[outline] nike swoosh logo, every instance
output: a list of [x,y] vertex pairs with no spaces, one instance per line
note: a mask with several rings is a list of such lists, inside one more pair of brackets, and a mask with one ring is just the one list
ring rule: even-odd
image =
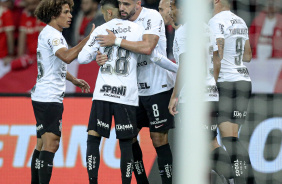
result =
[[48,163],[48,167],[53,167],[53,165],[49,165]]
[[156,130],[157,129],[163,126],[163,124],[158,126],[156,124],[155,126]]

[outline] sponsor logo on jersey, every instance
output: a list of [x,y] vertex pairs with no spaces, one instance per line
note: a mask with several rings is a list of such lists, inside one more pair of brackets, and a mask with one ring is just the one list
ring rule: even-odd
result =
[[245,76],[243,77],[249,77],[249,73],[247,68],[239,68],[237,69],[238,73],[239,73],[243,75]]
[[243,23],[241,19],[231,19],[230,21],[233,27],[234,24],[243,24]]
[[217,86],[213,85],[209,85],[207,86],[206,87],[206,93],[218,93],[218,90]]
[[64,44],[64,42],[63,38],[59,39],[61,40],[61,44],[65,45]]
[[97,126],[107,129],[109,129],[109,124],[105,123],[102,121],[98,119],[97,120]]
[[131,32],[131,28],[129,25],[128,28],[124,28],[118,27],[117,29],[113,28],[111,31],[115,34],[124,33]]
[[145,18],[139,18],[138,21],[144,21]]
[[138,83],[139,85],[139,87],[137,88],[142,89],[149,89],[151,87],[147,85],[149,84],[145,83]]
[[151,28],[151,19],[148,19],[147,24],[147,26],[145,30],[150,30]]
[[132,124],[130,124],[124,125],[118,124],[115,126],[117,131],[124,131],[129,130],[133,130],[133,128]]
[[42,129],[43,129],[43,125],[41,124],[37,126],[36,129],[38,131]]
[[148,65],[147,61],[144,61],[137,63],[137,67],[140,67]]
[[53,47],[51,43],[50,39],[48,39],[47,42],[49,46],[51,49],[52,51],[53,49]]
[[60,44],[60,40],[57,38],[56,38],[52,40],[52,45],[54,46],[58,46]]
[[159,32],[161,32],[161,31],[163,20],[161,20],[160,23],[159,28]]
[[230,34],[235,35],[247,35],[248,33],[248,29],[246,28],[236,28],[234,29],[229,29],[230,33]]
[[222,34],[224,34],[224,25],[223,24],[219,24],[219,28]]
[[92,47],[96,42],[96,37],[93,37],[93,38],[89,45],[87,46]]
[[162,84],[162,88],[166,88],[167,86],[167,84],[163,85]]
[[124,86],[121,86],[119,87],[107,85],[103,85],[102,88],[101,90],[100,88],[100,92],[111,93],[111,94],[125,96],[126,94],[126,88],[128,87]]

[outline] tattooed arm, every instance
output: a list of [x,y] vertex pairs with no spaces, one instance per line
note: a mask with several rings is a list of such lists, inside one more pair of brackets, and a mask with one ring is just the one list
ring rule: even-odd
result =
[[213,53],[213,59],[214,75],[215,81],[217,81],[219,76],[219,74],[221,67],[221,60],[223,59],[224,43],[224,39],[222,38],[217,38],[216,40],[218,48],[218,50]]

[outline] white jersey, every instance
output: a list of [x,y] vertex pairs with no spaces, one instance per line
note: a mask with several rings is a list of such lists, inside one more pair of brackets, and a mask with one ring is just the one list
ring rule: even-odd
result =
[[[186,25],[181,25],[175,32],[175,34],[173,44],[173,54],[177,64],[179,65],[180,59],[180,55],[185,53],[186,51],[186,44],[187,36],[186,29]],[[185,101],[185,93],[184,95],[185,90],[185,86],[184,85],[181,89],[179,96],[179,103],[184,103]]]
[[31,92],[31,98],[33,101],[46,102],[57,102],[62,103],[65,91],[66,86],[66,82],[67,64],[57,57],[55,54],[58,50],[64,47],[68,48],[66,41],[61,32],[51,26],[47,25],[41,32],[38,37],[37,56],[38,74],[36,84]]
[[187,38],[186,25],[181,25],[176,31],[175,29],[175,34],[173,44],[173,54],[176,61],[176,64],[180,65],[179,64],[179,59],[180,55],[186,52],[186,48],[185,46],[186,42],[185,44]]
[[111,30],[117,37],[125,39],[131,41],[141,41],[142,39],[143,28],[136,24],[132,22],[125,20],[118,19],[114,19],[98,27],[94,30],[85,46],[83,48],[78,57],[78,62],[84,64],[88,63],[95,59],[97,54],[98,49],[102,53],[108,55],[108,61],[101,67],[100,67],[93,96],[93,100],[100,100],[129,105],[138,106],[138,98],[137,75],[137,61],[140,55],[129,51],[117,46],[107,47],[100,47],[100,44],[96,40],[96,35],[107,35],[106,29]]
[[[170,90],[174,85],[176,75],[166,70],[155,64],[150,60],[148,56],[142,55],[138,63],[137,75],[138,80],[139,96],[148,96],[160,93],[166,91]],[[141,26],[145,29],[143,34],[151,34],[159,36],[159,40],[156,48],[159,53],[167,57],[166,50],[166,39],[164,22],[160,14],[155,10],[150,9],[142,7],[141,13],[138,17],[134,22]]]
[[224,47],[223,59],[221,62],[221,68],[218,80],[218,82],[223,82],[228,81],[226,82],[243,81],[251,81],[248,71],[246,67],[242,62],[244,51],[245,42],[249,39],[248,34],[248,28],[246,24],[243,19],[234,14],[230,11],[222,11],[214,16],[209,22],[209,26],[215,35],[215,38],[222,38],[225,40]]
[[218,91],[214,77],[213,62],[213,52],[218,50],[218,48],[216,44],[216,40],[208,25],[206,24],[204,24],[205,34],[208,39],[208,42],[206,46],[206,82],[205,101],[219,101],[219,96]]

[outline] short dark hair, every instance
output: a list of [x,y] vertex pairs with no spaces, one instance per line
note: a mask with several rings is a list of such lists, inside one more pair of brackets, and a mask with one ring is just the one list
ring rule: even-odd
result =
[[111,5],[115,8],[119,8],[118,1],[116,0],[101,0],[100,2],[101,6],[107,5]]
[[71,10],[74,5],[74,4],[73,0],[42,0],[37,7],[34,13],[37,18],[43,22],[47,24],[50,23],[52,16],[57,17],[61,14],[63,5],[68,4]]

